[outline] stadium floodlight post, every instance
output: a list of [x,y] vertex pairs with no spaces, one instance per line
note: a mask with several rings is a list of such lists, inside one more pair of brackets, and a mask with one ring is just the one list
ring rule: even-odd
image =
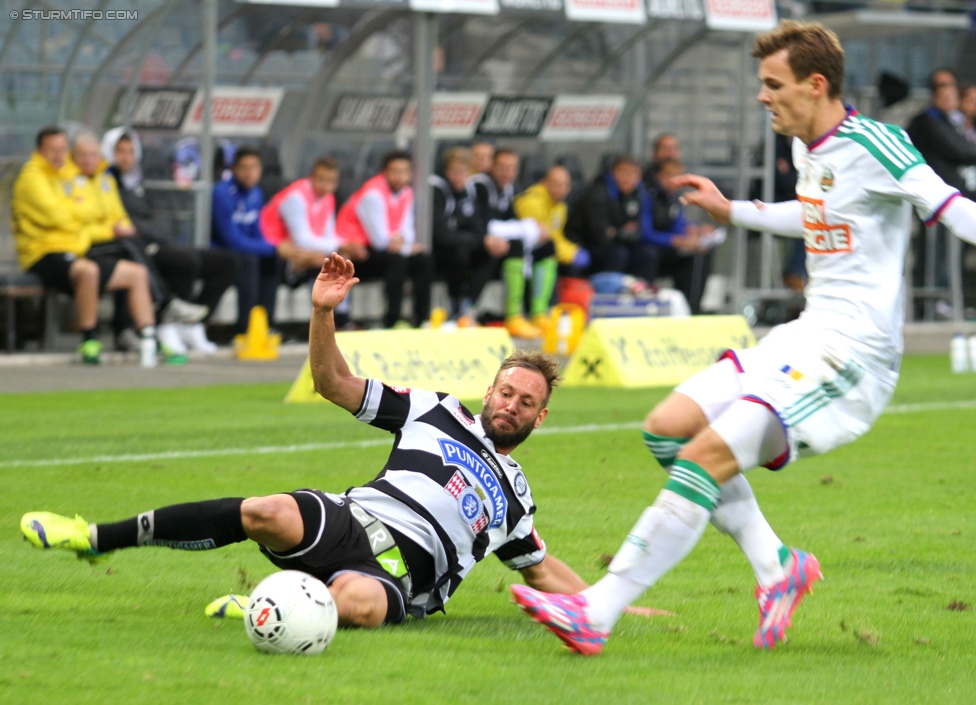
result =
[[218,15],[217,0],[203,0],[203,91],[200,141],[201,177],[195,192],[195,221],[194,244],[198,246],[205,246],[209,243],[211,212],[211,195],[213,184],[213,166],[214,162],[212,109],[213,93],[217,73],[216,58],[216,51],[218,24]]
[[438,33],[438,14],[431,12],[418,12],[413,15],[413,29],[414,97],[416,105],[415,135],[413,145],[415,225],[418,243],[430,249],[432,238],[431,190],[428,185],[428,179],[432,171],[434,144],[432,133],[432,104],[435,80],[433,68],[433,54]]

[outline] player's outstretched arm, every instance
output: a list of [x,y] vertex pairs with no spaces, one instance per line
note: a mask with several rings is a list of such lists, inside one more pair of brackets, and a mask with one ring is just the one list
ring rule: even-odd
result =
[[358,411],[365,393],[366,380],[353,375],[335,341],[335,325],[333,311],[346,297],[351,288],[360,280],[354,276],[354,264],[337,253],[325,259],[313,286],[309,344],[309,359],[315,389],[322,396],[352,413]]
[[955,234],[962,239],[972,244],[976,244],[976,203],[962,196],[956,196],[949,204],[940,216],[940,221],[948,227]]
[[[538,564],[525,568],[520,571],[527,585],[535,589],[550,593],[571,594],[580,592],[589,586],[570,567],[552,555],[547,553],[544,559]],[[647,617],[660,615],[669,616],[674,613],[654,608],[629,606],[624,610],[630,614]]]
[[578,592],[586,588],[588,584],[584,581],[567,565],[547,552],[541,563],[525,568],[520,571],[527,584],[532,588],[546,592],[570,594]]

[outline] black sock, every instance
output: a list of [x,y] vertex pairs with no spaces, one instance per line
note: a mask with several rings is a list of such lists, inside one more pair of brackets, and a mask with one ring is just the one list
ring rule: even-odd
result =
[[81,330],[83,342],[97,338],[96,337],[96,326],[91,328]]
[[174,505],[150,511],[120,522],[96,525],[92,535],[94,549],[103,552],[129,547],[149,545],[163,546],[185,550],[208,550],[247,540],[241,521],[241,505],[244,498],[225,498],[220,499]]

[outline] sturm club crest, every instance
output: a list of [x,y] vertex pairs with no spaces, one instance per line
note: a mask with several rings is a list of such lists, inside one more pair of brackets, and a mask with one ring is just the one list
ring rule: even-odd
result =
[[470,487],[466,487],[459,495],[457,499],[458,510],[463,519],[470,525],[474,525],[482,515],[482,503],[476,491]]

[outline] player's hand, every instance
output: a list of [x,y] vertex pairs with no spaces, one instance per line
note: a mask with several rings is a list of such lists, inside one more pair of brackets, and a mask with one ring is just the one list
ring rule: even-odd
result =
[[355,261],[362,261],[367,259],[369,255],[368,248],[360,242],[349,242],[340,245],[337,252],[347,259]]
[[550,229],[547,224],[540,221],[536,221],[538,226],[538,230],[539,234],[538,239],[538,244],[543,244],[547,242],[551,239]]
[[399,253],[403,247],[404,241],[403,237],[399,233],[395,233],[390,237],[389,243],[387,247],[387,251],[395,253]]
[[315,309],[330,311],[346,298],[350,290],[360,280],[353,275],[355,270],[353,262],[336,253],[326,258],[318,275],[313,285],[312,296],[312,304]]
[[136,229],[130,224],[128,225],[118,221],[113,227],[113,233],[115,237],[130,237],[136,235]]
[[685,174],[673,178],[672,182],[675,188],[682,188],[689,187],[693,190],[684,193],[680,198],[682,204],[699,206],[704,210],[715,220],[720,223],[728,223],[731,209],[731,203],[719,190],[711,180],[697,175]]
[[701,238],[698,233],[690,230],[684,235],[677,235],[672,237],[671,244],[675,249],[684,254],[691,254],[700,251],[699,243]]
[[504,256],[508,253],[510,246],[509,242],[504,237],[490,235],[486,235],[483,240],[483,244],[486,250],[491,256],[496,258]]

